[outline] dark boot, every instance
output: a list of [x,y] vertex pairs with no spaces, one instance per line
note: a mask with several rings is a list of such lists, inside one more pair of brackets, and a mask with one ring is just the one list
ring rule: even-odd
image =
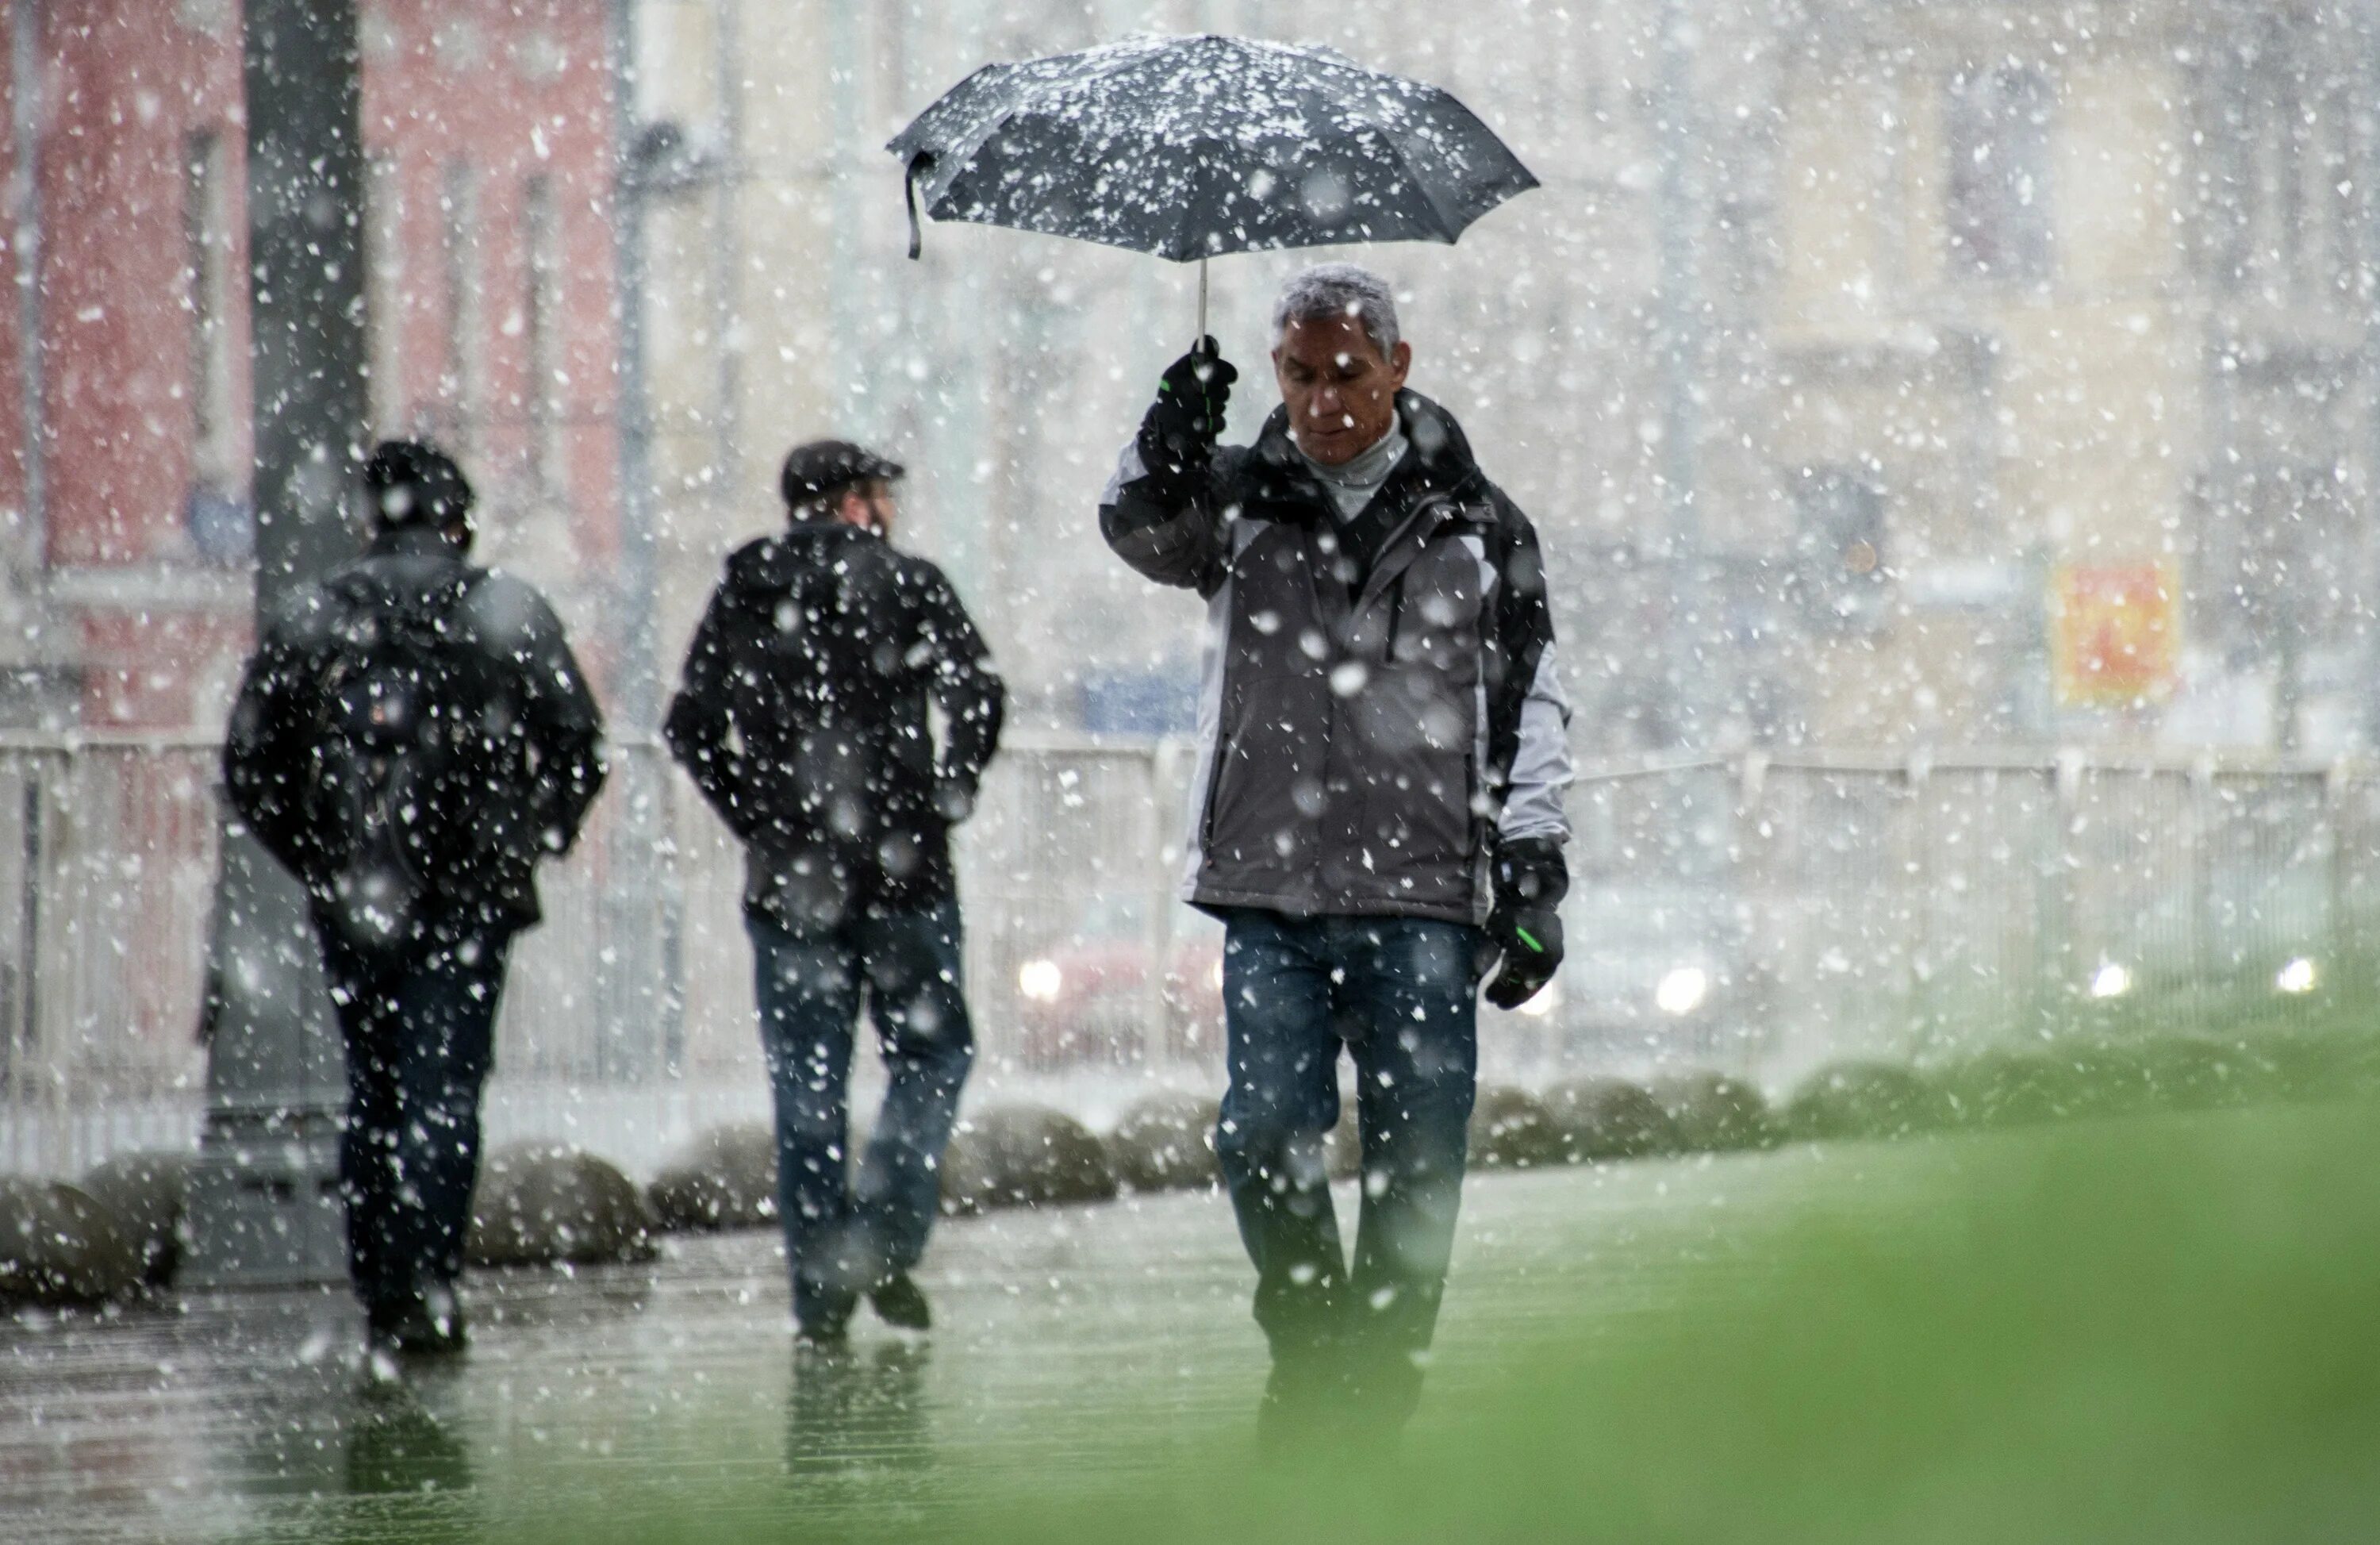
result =
[[460,1353],[468,1346],[466,1319],[459,1299],[452,1287],[438,1285],[369,1308],[367,1331],[375,1348],[407,1356],[442,1356]]
[[895,1270],[868,1291],[868,1299],[880,1319],[893,1327],[918,1332],[928,1331],[931,1326],[931,1312],[926,1296],[906,1271]]

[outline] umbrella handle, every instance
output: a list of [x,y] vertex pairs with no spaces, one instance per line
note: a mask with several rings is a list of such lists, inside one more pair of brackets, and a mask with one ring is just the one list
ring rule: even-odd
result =
[[909,229],[908,258],[913,261],[919,260],[921,253],[922,237],[915,187],[918,176],[931,165],[933,158],[930,152],[919,152],[911,157],[905,175],[905,194]]
[[1198,262],[1197,328],[1193,347],[1202,343],[1208,335],[1208,260],[1202,255]]

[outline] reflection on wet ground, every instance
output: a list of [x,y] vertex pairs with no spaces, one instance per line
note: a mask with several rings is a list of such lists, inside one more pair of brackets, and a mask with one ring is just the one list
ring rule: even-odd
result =
[[[920,1280],[933,1296],[939,1329],[913,1339],[863,1322],[848,1347],[819,1353],[793,1344],[777,1241],[767,1232],[683,1239],[650,1265],[568,1272],[482,1273],[471,1280],[474,1347],[465,1358],[375,1380],[359,1356],[360,1322],[342,1294],[249,1294],[93,1316],[0,1320],[0,1515],[9,1539],[410,1540],[471,1537],[504,1519],[536,1515],[540,1500],[599,1492],[621,1524],[713,1506],[767,1506],[775,1520],[861,1520],[929,1539],[964,1518],[969,1491],[992,1475],[1048,1475],[1087,1502],[1132,1488],[1151,1446],[1102,1442],[1101,1408],[1129,1392],[1135,1422],[1246,1423],[1263,1376],[1263,1352],[1245,1306],[1250,1278],[1224,1200],[1210,1195],[1174,1196],[952,1223],[939,1231]],[[1814,1165],[1870,1162],[1849,1150],[1474,1179],[1431,1381],[1441,1390],[1482,1375],[1489,1347],[1525,1323],[1592,1306],[1615,1319],[1685,1292],[1720,1307],[1742,1273],[1742,1241]],[[1949,1159],[1900,1151],[1888,1168],[1902,1175]]]

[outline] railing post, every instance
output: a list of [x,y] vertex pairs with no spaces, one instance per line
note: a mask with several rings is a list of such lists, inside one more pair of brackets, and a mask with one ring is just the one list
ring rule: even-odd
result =
[[2329,980],[2332,991],[2352,970],[2353,934],[2350,913],[2351,879],[2345,825],[2350,804],[2352,774],[2349,764],[2341,760],[2332,762],[2325,776],[2323,804],[2326,871],[2325,960],[2322,964],[2322,976]]
[[1939,1028],[1935,1022],[1930,979],[1934,972],[1934,854],[1927,838],[1933,823],[1927,819],[1926,802],[1931,793],[1933,756],[1923,748],[1912,750],[1904,766],[1904,779],[1909,797],[1906,842],[1900,888],[1907,898],[1909,940],[1906,968],[1901,975],[1912,1054],[1924,1054]]
[[1150,965],[1145,975],[1142,1042],[1142,1075],[1153,1075],[1171,1052],[1167,985],[1172,965],[1172,909],[1162,880],[1163,822],[1159,810],[1165,752],[1162,741],[1153,741],[1134,758],[1141,772],[1141,797],[1135,801],[1135,822],[1143,874],[1156,882],[1149,886],[1144,936]]

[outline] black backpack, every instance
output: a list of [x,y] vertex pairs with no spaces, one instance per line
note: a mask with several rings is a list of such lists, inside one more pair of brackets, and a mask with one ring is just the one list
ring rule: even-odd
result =
[[416,936],[416,926],[437,901],[469,901],[492,879],[501,856],[487,850],[503,822],[489,819],[501,799],[497,734],[489,720],[497,699],[488,661],[455,632],[455,615],[484,571],[464,567],[429,588],[409,592],[347,593],[347,616],[334,628],[335,648],[315,685],[306,821],[322,864],[313,887],[318,904],[358,951],[392,954]]

